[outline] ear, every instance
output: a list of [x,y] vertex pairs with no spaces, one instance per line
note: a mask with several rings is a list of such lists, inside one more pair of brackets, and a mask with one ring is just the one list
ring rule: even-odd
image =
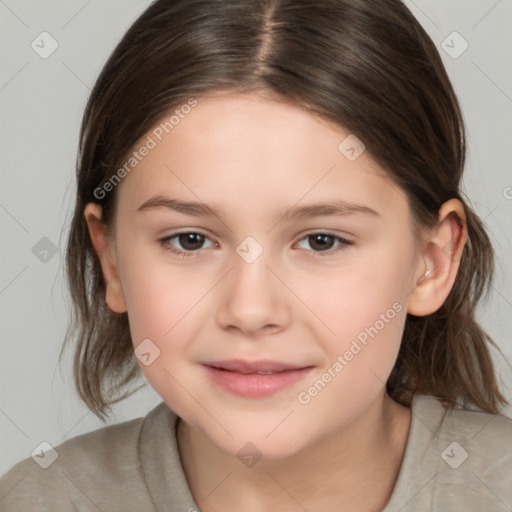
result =
[[123,313],[127,311],[120,279],[118,274],[115,249],[113,241],[107,234],[106,226],[102,220],[102,209],[100,205],[94,203],[90,203],[86,205],[84,213],[92,243],[99,258],[106,287],[106,295],[105,299],[108,306],[113,312],[119,313]]
[[425,241],[415,277],[416,286],[409,295],[407,312],[416,316],[425,316],[438,310],[443,304],[453,287],[467,237],[466,215],[463,204],[458,199],[451,199],[443,204],[440,209],[438,225],[430,232]]

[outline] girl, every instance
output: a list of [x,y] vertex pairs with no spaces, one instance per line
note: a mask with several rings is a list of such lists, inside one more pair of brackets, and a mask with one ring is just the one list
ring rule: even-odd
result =
[[506,401],[498,387],[487,344],[493,343],[475,321],[475,309],[491,280],[494,253],[481,222],[464,200],[460,188],[465,155],[465,137],[460,109],[436,48],[423,29],[399,0],[158,0],[132,25],[107,62],[87,103],[81,133],[76,206],[67,249],[67,272],[75,310],[68,338],[76,343],[75,372],[78,392],[90,409],[104,419],[111,405],[133,391],[129,387],[140,371],[164,401],[144,417],[80,436],[18,464],[2,477],[0,510],[317,511],[512,511],[512,421],[498,413]]

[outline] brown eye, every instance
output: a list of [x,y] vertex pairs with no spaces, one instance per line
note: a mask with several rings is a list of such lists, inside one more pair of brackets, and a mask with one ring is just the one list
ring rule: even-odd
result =
[[179,243],[183,249],[193,251],[201,248],[202,244],[204,243],[205,237],[198,233],[194,233],[184,233],[177,235]]
[[[302,238],[299,243],[306,241],[312,251],[321,255],[328,255],[348,247],[354,243],[336,235],[328,233],[311,233]],[[308,249],[308,247],[300,247],[304,248]]]
[[335,240],[333,236],[324,234],[315,234],[313,235],[309,235],[308,238],[310,245],[314,250],[318,250],[322,251],[331,249],[333,247]]
[[[202,234],[197,232],[184,232],[171,235],[161,239],[158,241],[165,250],[181,257],[192,256],[199,252],[200,249],[216,246],[217,244],[211,241],[209,238]],[[210,242],[210,246],[203,247],[206,242]]]

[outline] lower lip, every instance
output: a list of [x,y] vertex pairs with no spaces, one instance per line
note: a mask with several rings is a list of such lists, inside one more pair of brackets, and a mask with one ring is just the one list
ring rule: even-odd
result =
[[223,370],[206,365],[203,365],[212,380],[217,384],[227,391],[239,396],[255,398],[267,397],[292,386],[301,380],[311,371],[312,367],[308,367],[295,370],[289,370],[272,374],[261,375],[259,374],[243,374],[238,372]]

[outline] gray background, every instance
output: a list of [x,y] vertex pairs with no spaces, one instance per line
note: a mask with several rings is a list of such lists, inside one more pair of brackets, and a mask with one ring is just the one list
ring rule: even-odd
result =
[[[104,62],[127,28],[149,3],[145,0],[70,0],[66,1],[0,0],[0,49],[2,60],[0,72],[0,113],[1,165],[0,218],[2,237],[0,287],[2,356],[0,360],[0,444],[0,474],[19,460],[27,457],[44,440],[55,446],[69,438],[104,426],[80,401],[73,389],[70,352],[58,366],[58,357],[68,318],[68,302],[63,274],[63,259],[75,188],[74,174],[80,121],[89,92]],[[469,148],[465,187],[474,207],[488,226],[498,254],[498,275],[490,300],[480,313],[481,322],[511,361],[512,296],[510,283],[512,274],[512,174],[511,170],[512,112],[512,0],[408,0],[407,4],[437,44],[460,99],[467,123]],[[147,386],[117,407],[111,424],[143,415],[161,400],[155,393]],[[30,45],[45,30],[58,42],[58,49],[44,60]],[[510,368],[496,356],[507,398],[512,400],[512,377]],[[464,47],[458,36],[446,38],[457,31],[470,46],[457,58],[450,57],[442,48],[443,40],[457,53]],[[512,417],[512,405],[502,411]]]

